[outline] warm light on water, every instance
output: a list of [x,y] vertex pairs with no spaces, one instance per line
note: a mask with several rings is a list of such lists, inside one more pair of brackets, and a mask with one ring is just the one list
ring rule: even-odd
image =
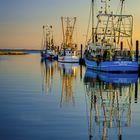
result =
[[137,74],[117,74],[99,73],[89,70],[76,64],[60,64],[57,62],[51,62],[47,61],[41,63],[39,54],[30,54],[32,55],[18,56],[0,56],[0,139],[5,140],[80,140],[139,140],[140,135],[139,131],[140,127],[140,113],[139,106],[140,108],[139,89],[140,84]]

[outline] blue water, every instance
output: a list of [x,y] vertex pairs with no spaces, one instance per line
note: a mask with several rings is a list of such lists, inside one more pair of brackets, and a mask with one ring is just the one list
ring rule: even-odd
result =
[[88,70],[84,67],[81,67],[77,64],[69,64],[63,65],[56,62],[41,62],[40,55],[38,54],[29,54],[31,55],[19,56],[0,56],[0,140],[73,140],[135,140],[139,140],[140,135],[139,131],[140,127],[140,98],[139,100],[140,83],[137,74],[131,75],[118,75],[99,73]]

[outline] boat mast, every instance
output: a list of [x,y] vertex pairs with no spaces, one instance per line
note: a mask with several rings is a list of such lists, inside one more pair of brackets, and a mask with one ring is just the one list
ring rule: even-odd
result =
[[42,48],[44,51],[46,48],[45,35],[45,26],[43,24],[43,34],[42,45],[43,45]]
[[48,32],[46,28],[45,29],[45,41],[46,45],[45,43],[46,47],[46,51],[48,48],[48,43],[49,45],[48,38],[48,33],[46,32]]
[[65,39],[64,26],[64,21],[63,23],[64,18],[62,16],[61,19],[62,27],[63,39],[63,44],[65,47]]
[[124,1],[126,0],[121,0],[121,6],[120,15],[122,15],[124,5]]
[[63,45],[64,47],[68,47],[73,48],[73,44],[74,46],[73,41],[73,35],[76,22],[76,17],[71,18],[69,17],[61,17],[62,26],[63,38]]
[[92,42],[93,44],[95,42],[94,37],[95,39],[94,34],[94,15],[95,13],[94,12],[95,0],[92,0]]
[[73,18],[74,21],[72,22],[74,22],[72,28],[71,28],[70,41],[71,46],[73,42],[72,43],[73,39],[72,41],[73,37],[73,34],[76,22],[76,17]]
[[121,5],[120,14],[119,25],[119,29],[118,42],[117,41],[118,45],[120,41],[120,34],[122,33],[120,33],[122,21],[122,17],[121,16],[123,12],[124,2],[126,0],[121,0]]

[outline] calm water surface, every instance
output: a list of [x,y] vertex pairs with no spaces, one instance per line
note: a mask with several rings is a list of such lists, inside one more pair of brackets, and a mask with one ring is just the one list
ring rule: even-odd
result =
[[140,84],[137,74],[118,74],[98,73],[90,70],[86,70],[85,67],[81,67],[77,64],[60,64],[56,62],[41,62],[39,54],[30,54],[32,55],[18,56],[0,56],[0,140],[73,140],[140,140],[140,107],[139,90]]

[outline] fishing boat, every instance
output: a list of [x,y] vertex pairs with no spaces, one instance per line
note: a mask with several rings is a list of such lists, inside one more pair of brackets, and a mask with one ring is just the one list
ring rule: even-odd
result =
[[65,63],[79,63],[79,58],[78,54],[77,45],[73,42],[73,38],[74,30],[76,22],[76,17],[72,18],[68,17],[61,17],[62,26],[63,38],[63,42],[61,48],[59,52],[58,58],[58,62]]
[[43,32],[42,45],[42,49],[41,53],[42,59],[47,59],[51,60],[59,58],[58,57],[58,56],[56,52],[57,52],[55,45],[54,47],[53,35],[52,26],[46,25],[47,26],[43,26]]
[[102,5],[101,9],[97,15],[96,28],[95,25],[95,0],[92,0],[92,37],[91,41],[89,41],[84,53],[84,57],[85,63],[87,68],[93,69],[98,71],[111,72],[137,72],[138,70],[138,61],[132,51],[133,46],[132,42],[133,26],[133,17],[132,15],[124,14],[124,6],[125,0],[120,0],[120,8],[115,15],[110,9],[110,0],[101,0]]

